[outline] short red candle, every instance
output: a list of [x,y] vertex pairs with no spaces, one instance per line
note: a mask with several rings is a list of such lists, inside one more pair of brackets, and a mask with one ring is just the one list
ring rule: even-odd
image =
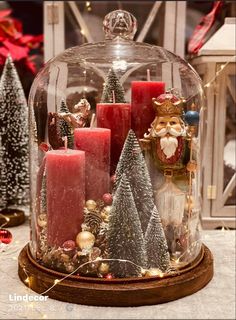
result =
[[110,178],[109,172],[110,166],[110,140],[111,134],[110,129],[98,128],[77,128],[74,132],[74,143],[76,149],[85,151],[85,158],[86,192],[86,200],[95,200],[102,199],[103,194],[109,192]]
[[147,133],[155,117],[155,112],[152,105],[152,98],[157,97],[161,94],[165,92],[165,82],[149,81],[132,81],[131,84],[132,99],[131,106],[131,127],[134,131],[139,139],[143,137],[145,133]]
[[131,127],[131,105],[127,103],[99,103],[96,108],[97,122],[97,127],[107,128],[111,130],[111,173],[112,175],[115,171],[125,140],[129,131]]
[[48,244],[60,246],[67,240],[75,240],[76,236],[81,230],[81,224],[84,222],[83,213],[85,201],[85,153],[82,151],[66,149],[68,150],[56,150],[48,151],[46,155],[46,173],[48,222],[47,226],[48,234]]

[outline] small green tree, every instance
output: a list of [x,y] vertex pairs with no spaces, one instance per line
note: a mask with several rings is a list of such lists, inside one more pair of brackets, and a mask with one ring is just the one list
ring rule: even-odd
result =
[[[66,136],[68,140],[68,148],[69,148],[73,149],[74,141],[73,133],[72,132],[72,128],[70,124],[65,120],[64,119],[60,119],[59,123],[60,133],[61,137],[65,137]],[[61,100],[60,113],[68,114],[70,113],[68,108],[66,104],[64,99]]]
[[[108,234],[108,250],[110,259],[117,259],[128,260],[141,267],[146,267],[147,258],[144,238],[138,213],[134,201],[129,182],[125,174],[124,174],[115,195],[110,215]],[[110,269],[113,274],[118,277],[139,276],[141,268],[136,267],[131,263],[119,261],[114,261],[110,263]]]
[[158,211],[155,205],[150,219],[145,236],[146,246],[148,261],[148,268],[159,268],[163,273],[167,270],[170,265],[170,255],[169,255],[167,242]]
[[27,103],[21,83],[11,57],[9,55],[6,60],[0,82],[0,124],[2,161],[5,165],[5,169],[4,179],[6,179],[5,205],[7,207],[11,205],[19,205],[28,203],[29,199],[29,145],[28,122],[28,108]]
[[135,205],[137,209],[141,223],[143,234],[145,234],[150,218],[152,210],[154,206],[154,198],[151,181],[146,163],[143,155],[139,143],[133,130],[130,130],[124,145],[117,167],[115,175],[115,179],[114,192],[115,193],[121,181],[123,174],[125,173],[129,181],[132,192],[134,199]]
[[[125,94],[124,89],[119,80],[113,68],[111,68],[108,73],[106,78],[104,87],[102,95],[101,102],[106,103],[113,103],[111,102],[120,103],[125,103]],[[115,101],[113,101],[113,91],[114,93]]]

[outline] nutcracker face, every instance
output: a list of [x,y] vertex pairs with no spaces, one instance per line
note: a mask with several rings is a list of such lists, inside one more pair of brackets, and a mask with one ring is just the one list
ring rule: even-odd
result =
[[156,135],[161,137],[167,135],[178,136],[182,134],[184,125],[183,124],[179,117],[175,116],[161,116],[156,119],[156,124],[155,122],[153,128],[155,131]]
[[[166,115],[164,116],[157,116],[152,124],[151,128],[150,135],[158,140],[158,156],[160,158],[168,160],[174,156],[179,146],[180,141],[179,138],[185,136],[186,130],[185,125],[183,121],[180,116],[174,115]],[[161,155],[163,152],[164,158]],[[160,151],[159,149],[160,145]]]

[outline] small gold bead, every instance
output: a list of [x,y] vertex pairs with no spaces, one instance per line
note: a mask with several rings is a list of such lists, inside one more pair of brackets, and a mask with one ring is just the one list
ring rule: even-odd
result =
[[163,276],[163,273],[160,269],[156,268],[151,268],[147,270],[145,274],[145,276]]
[[100,265],[98,270],[100,274],[101,273],[103,275],[108,273],[109,271],[109,265],[106,263],[101,263],[101,265]]
[[187,170],[190,172],[195,172],[197,169],[197,163],[194,161],[190,162],[188,162],[187,166]]
[[38,217],[37,222],[39,226],[43,228],[44,227],[47,225],[47,218],[46,214],[40,214]]
[[81,250],[86,249],[91,249],[94,245],[95,241],[95,237],[91,232],[87,231],[81,231],[76,237],[76,243],[80,248]]
[[97,205],[95,201],[93,200],[87,200],[86,202],[86,206],[88,210],[94,210],[95,209]]

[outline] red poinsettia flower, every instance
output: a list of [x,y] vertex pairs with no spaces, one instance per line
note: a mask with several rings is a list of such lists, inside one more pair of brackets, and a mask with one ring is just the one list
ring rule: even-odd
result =
[[16,19],[11,18],[10,15],[12,11],[9,9],[7,10],[1,10],[0,13],[0,37],[6,38],[8,37],[16,39],[22,34],[22,26],[21,22]]
[[36,73],[36,66],[34,62],[35,56],[30,55],[31,49],[40,49],[42,45],[43,39],[43,35],[39,35],[35,36],[31,35],[23,35],[22,30],[22,22],[10,16],[12,12],[11,10],[2,10],[0,13],[0,66],[4,66],[3,65],[8,54],[10,53],[14,62],[20,62],[32,73]]

